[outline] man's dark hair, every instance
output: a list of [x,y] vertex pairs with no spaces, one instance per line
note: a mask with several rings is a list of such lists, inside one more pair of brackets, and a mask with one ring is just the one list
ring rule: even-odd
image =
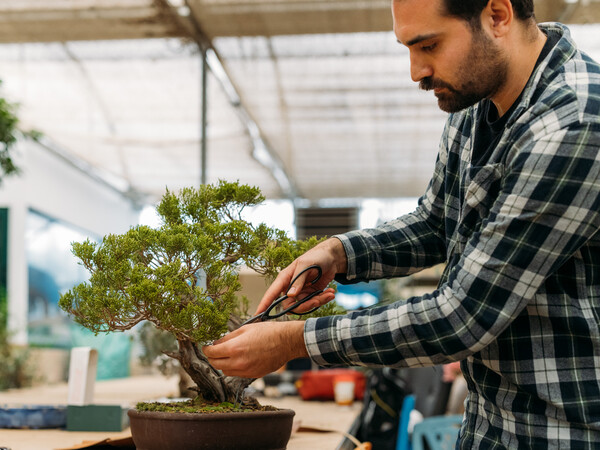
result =
[[[446,10],[445,15],[456,17],[464,20],[469,23],[472,27],[478,29],[480,26],[480,17],[483,10],[487,5],[490,0],[441,0]],[[527,21],[534,18],[534,5],[533,0],[511,0],[514,12],[517,18],[522,21]]]

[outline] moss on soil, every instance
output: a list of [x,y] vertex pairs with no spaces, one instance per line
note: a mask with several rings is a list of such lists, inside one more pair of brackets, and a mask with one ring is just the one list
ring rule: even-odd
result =
[[258,404],[235,404],[228,402],[219,403],[206,401],[199,397],[186,401],[165,403],[163,402],[141,402],[136,405],[136,410],[141,411],[170,412],[187,413],[220,413],[241,412],[264,411],[274,411],[278,409],[270,405],[265,406]]

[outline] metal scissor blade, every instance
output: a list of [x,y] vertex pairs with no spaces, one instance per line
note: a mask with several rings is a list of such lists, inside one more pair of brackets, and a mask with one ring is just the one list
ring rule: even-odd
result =
[[251,317],[242,323],[240,326],[241,327],[245,325],[261,321],[263,320],[264,312],[263,312],[259,314],[252,317]]

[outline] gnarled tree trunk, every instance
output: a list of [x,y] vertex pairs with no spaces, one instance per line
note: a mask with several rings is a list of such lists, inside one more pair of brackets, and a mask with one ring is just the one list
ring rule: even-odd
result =
[[177,359],[182,367],[194,381],[198,394],[208,401],[240,403],[243,399],[243,391],[254,380],[245,378],[233,377],[226,377],[211,366],[206,358],[196,344],[190,341],[184,340],[178,340],[179,351],[168,355]]

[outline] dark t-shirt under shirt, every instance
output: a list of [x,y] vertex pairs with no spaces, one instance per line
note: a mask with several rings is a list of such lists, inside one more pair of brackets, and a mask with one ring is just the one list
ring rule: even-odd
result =
[[[491,154],[498,143],[503,132],[508,119],[518,104],[521,97],[521,94],[515,101],[509,109],[502,117],[498,117],[498,112],[496,107],[492,101],[488,99],[483,100],[482,105],[482,112],[478,118],[477,129],[474,139],[474,148],[471,160],[472,166],[481,166],[487,163]],[[560,38],[559,34],[551,31],[547,36],[547,40],[537,60],[534,70],[547,55],[556,44]]]

